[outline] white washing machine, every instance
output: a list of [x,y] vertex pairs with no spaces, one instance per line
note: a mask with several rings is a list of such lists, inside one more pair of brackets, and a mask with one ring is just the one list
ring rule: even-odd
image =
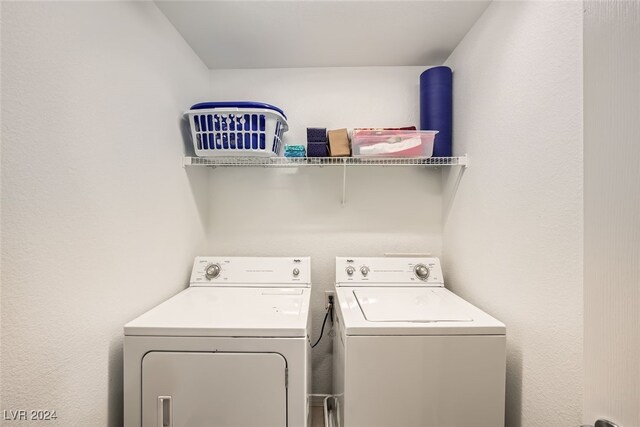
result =
[[336,262],[336,334],[334,338],[334,392],[337,396],[336,409],[339,426],[344,427],[504,427],[506,334],[505,325],[444,288],[441,266],[438,258],[349,258],[337,257]]
[[309,425],[310,364],[310,259],[305,257],[283,258],[197,257],[194,263],[189,288],[125,325],[124,352],[124,427],[296,427]]

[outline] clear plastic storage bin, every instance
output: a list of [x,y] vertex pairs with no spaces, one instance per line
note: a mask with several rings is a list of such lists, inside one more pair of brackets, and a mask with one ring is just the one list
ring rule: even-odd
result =
[[253,102],[210,102],[193,105],[190,110],[184,113],[188,118],[190,125],[195,154],[201,157],[220,156],[229,157],[244,156],[265,157],[280,156],[282,152],[282,134],[288,130],[286,116],[282,110],[272,105]]
[[354,157],[431,157],[433,152],[433,145],[435,136],[439,131],[393,130],[354,129],[352,133],[352,151]]

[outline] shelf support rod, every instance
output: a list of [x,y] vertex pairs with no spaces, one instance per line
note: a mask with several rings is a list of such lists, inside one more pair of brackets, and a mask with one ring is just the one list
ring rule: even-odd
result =
[[346,184],[347,168],[347,164],[346,160],[343,159],[343,178],[342,193],[342,197],[341,202],[343,207],[345,206],[346,202]]
[[443,221],[445,225],[448,219],[450,212],[463,175],[469,164],[467,155],[465,154],[464,159],[461,158],[458,165],[444,172],[445,176],[443,184]]

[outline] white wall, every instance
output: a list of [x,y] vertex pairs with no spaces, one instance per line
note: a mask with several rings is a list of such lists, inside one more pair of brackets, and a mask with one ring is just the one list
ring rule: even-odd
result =
[[585,376],[584,421],[591,424],[599,417],[607,418],[626,427],[640,425],[640,191],[640,80],[640,3],[610,0],[585,2],[584,42],[585,68],[585,157],[585,238],[584,293],[585,327],[584,340]]
[[282,108],[287,115],[290,130],[285,135],[286,144],[306,144],[306,127],[326,127],[330,129],[341,128],[414,125],[419,126],[419,73],[430,67],[424,66],[408,66],[404,67],[355,67],[211,70],[211,97],[216,100],[250,100],[266,102]]
[[582,2],[493,2],[446,62],[454,71],[454,152],[470,154],[471,164],[462,180],[443,236],[445,267],[449,284],[455,291],[507,324],[508,349],[506,421],[509,427],[572,426],[580,424],[582,399],[582,224]]
[[[342,168],[325,167],[293,170],[271,169],[213,169],[210,178],[210,253],[246,255],[308,255],[312,257],[312,281],[313,338],[318,336],[324,314],[324,289],[332,289],[335,278],[335,257],[352,255],[373,256],[391,252],[432,252],[439,255],[441,248],[441,200],[439,171],[414,168],[350,168],[347,172],[347,202],[341,207]],[[249,99],[267,102],[282,107],[288,116],[291,129],[285,136],[287,144],[306,144],[306,126],[338,127],[419,125],[419,75],[427,67],[379,67],[369,68],[286,69],[212,71],[212,98],[218,100]],[[331,393],[331,342],[326,338],[314,351],[313,391],[317,393]]]
[[117,426],[122,424],[122,324],[182,289],[187,281],[194,254],[203,252],[207,217],[206,172],[184,170],[179,166],[184,150],[178,118],[187,106],[209,93],[208,70],[151,2],[2,2],[2,364],[1,391],[4,409],[57,409],[58,420],[46,424],[65,426]]

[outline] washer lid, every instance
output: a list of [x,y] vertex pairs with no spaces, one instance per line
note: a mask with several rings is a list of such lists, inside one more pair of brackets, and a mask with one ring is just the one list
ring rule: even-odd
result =
[[[424,336],[467,335],[504,335],[506,331],[505,325],[445,288],[439,287],[426,288],[406,287],[407,288],[392,287],[388,288],[376,287],[367,288],[342,286],[336,288],[336,324],[341,332],[349,336]],[[441,299],[433,299],[434,295]]]
[[210,287],[190,287],[125,325],[125,335],[166,336],[252,337],[306,337],[310,292],[310,288],[242,288]]
[[438,292],[428,288],[363,288],[354,290],[353,292],[366,320],[373,322],[469,322],[474,320],[460,305],[455,299],[450,298],[449,294]]

